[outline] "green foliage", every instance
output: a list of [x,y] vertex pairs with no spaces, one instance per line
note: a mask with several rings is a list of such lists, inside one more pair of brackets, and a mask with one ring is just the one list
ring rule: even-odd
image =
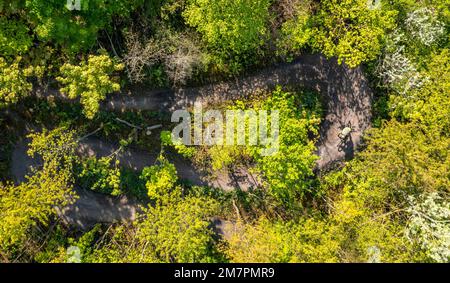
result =
[[[231,109],[267,110],[271,119],[279,109],[280,134],[278,138],[269,137],[269,145],[189,147],[172,140],[170,131],[161,131],[162,148],[170,147],[210,173],[234,173],[238,168],[256,174],[259,188],[226,192],[217,189],[179,185],[176,168],[162,154],[155,164],[138,173],[112,162],[111,158],[80,158],[75,154],[77,146],[74,132],[61,128],[32,134],[29,154],[40,157],[41,163],[21,184],[0,183],[0,257],[4,261],[68,262],[71,247],[80,248],[83,262],[345,262],[449,262],[449,253],[450,123],[450,11],[447,0],[399,0],[385,1],[349,0],[254,0],[119,0],[81,0],[81,10],[68,10],[64,0],[0,0],[0,106],[39,127],[43,125],[93,130],[101,125],[101,133],[125,146],[133,143],[147,147],[159,146],[159,141],[124,126],[115,119],[120,117],[137,125],[145,125],[150,121],[143,112],[116,114],[99,111],[100,102],[109,94],[120,90],[115,76],[124,66],[104,53],[90,55],[96,48],[104,46],[123,58],[130,81],[163,86],[185,84],[193,79],[210,82],[203,72],[234,74],[253,64],[268,61],[275,55],[289,59],[309,47],[354,68],[364,62],[379,80],[380,86],[376,111],[383,114],[365,134],[355,158],[336,171],[313,173],[317,158],[315,145],[322,113],[318,95],[306,91],[295,93],[282,91],[280,87],[270,94],[232,103]],[[134,223],[116,223],[103,230],[100,225],[76,238],[55,221],[59,209],[75,201],[72,184],[111,195],[131,193],[150,206],[140,210]],[[36,80],[44,90],[57,69],[62,92],[72,99],[80,98],[81,106],[30,97]],[[231,230],[224,230],[224,241],[219,243],[211,228],[212,218],[225,218]],[[7,137],[1,144],[1,171],[3,180],[13,142]],[[9,133],[10,119],[1,119],[2,133]],[[265,149],[276,148],[274,155],[265,155]],[[69,59],[81,59],[81,63],[65,62]]]
[[336,192],[336,188],[339,193],[333,202],[333,222],[343,236],[342,247],[346,254],[344,261],[357,261],[366,260],[369,255],[367,250],[372,246],[379,249],[380,255],[379,261],[428,261],[428,257],[414,242],[406,241],[405,218],[409,218],[408,196],[436,192],[447,193],[449,185],[448,170],[450,166],[450,157],[448,150],[450,143],[450,139],[431,133],[425,133],[419,125],[411,123],[404,124],[394,121],[384,123],[380,129],[371,129],[366,138],[367,147],[340,172],[329,175],[325,178],[326,187],[335,189],[331,195]]
[[322,51],[328,57],[337,56],[339,63],[345,62],[348,66],[355,67],[361,63],[375,59],[377,55],[381,52],[382,44],[386,31],[395,27],[395,20],[396,12],[380,8],[370,9],[367,4],[366,0],[327,0],[321,2],[320,9],[314,19],[315,26],[312,30],[313,35],[312,46],[317,49]]
[[58,128],[51,131],[44,129],[42,133],[33,133],[28,136],[31,140],[29,147],[28,154],[31,156],[39,155],[45,163],[43,169],[45,169],[47,165],[50,168],[60,168],[61,170],[66,169],[70,172],[72,172],[73,165],[78,159],[75,154],[75,150],[78,145],[76,140],[74,131],[70,131],[64,128]]
[[423,86],[410,92],[410,96],[390,96],[390,102],[393,116],[417,122],[424,125],[428,131],[432,131],[447,136],[450,131],[450,51],[444,48],[439,54],[433,54],[430,62],[428,63],[427,70],[423,72],[423,77],[427,78]]
[[36,254],[34,260],[40,263],[84,263],[89,262],[94,249],[94,245],[97,238],[102,231],[102,226],[99,223],[90,230],[75,238],[65,231],[59,226],[56,227],[55,231],[51,231],[49,238],[45,243],[42,251]]
[[164,203],[159,202],[145,210],[140,219],[131,226],[121,226],[114,230],[110,240],[99,243],[100,248],[94,250],[90,258],[91,262],[129,262],[144,263],[165,262],[169,263],[180,262],[215,262],[217,257],[214,246],[213,233],[210,227],[210,218],[217,213],[218,204],[212,198],[188,196],[184,198],[178,197]]
[[213,233],[210,227],[210,218],[217,213],[218,205],[216,201],[208,197],[191,195],[182,196],[180,187],[175,186],[177,181],[176,168],[161,155],[157,165],[145,168],[141,177],[147,181],[146,185],[150,197],[156,202],[144,210],[132,227],[120,226],[115,230],[109,241],[99,243],[100,248],[94,250],[88,261],[99,262],[215,262],[216,254],[214,246]]
[[62,225],[57,225],[54,229],[47,232],[49,233],[48,237],[41,248],[33,257],[33,261],[39,263],[62,262],[66,263],[67,254],[64,248],[68,241],[67,233]]
[[108,93],[114,92],[120,90],[120,85],[112,80],[111,75],[115,72],[123,69],[123,65],[116,62],[106,55],[100,55],[96,56],[90,55],[87,61],[83,61],[79,66],[72,65],[67,63],[60,68],[61,76],[56,79],[65,86],[60,90],[73,99],[79,97],[81,98],[81,102],[84,107],[84,112],[87,118],[92,119],[99,110],[99,102],[103,100]]
[[140,200],[148,200],[148,195],[147,190],[145,186],[145,180],[140,179],[140,173],[130,169],[122,167],[120,171],[120,187],[123,192],[128,195],[131,195],[135,197]]
[[217,171],[229,168],[235,165],[236,161],[241,160],[239,159],[244,159],[245,162],[245,157],[249,155],[249,153],[246,148],[238,146],[228,146],[214,146],[208,149],[208,155],[211,160],[211,167],[213,171]]
[[365,207],[358,194],[345,189],[342,195],[333,201],[333,207],[328,216],[319,216],[313,212],[308,214],[308,218],[301,218],[295,221],[259,219],[256,223],[243,224],[238,222],[225,231],[231,234],[227,240],[227,245],[224,249],[225,254],[229,257],[232,262],[401,262],[419,260],[423,260],[404,237],[404,226],[388,214],[372,214],[370,208]]
[[192,147],[188,147],[178,140],[173,141],[172,138],[172,133],[169,131],[162,131],[160,135],[161,141],[164,146],[173,146],[178,153],[187,158],[191,158],[195,155],[196,151],[196,149]]
[[119,163],[120,162],[116,161],[114,166],[115,167],[111,168],[112,158],[105,157],[98,159],[94,157],[81,161],[80,171],[78,174],[78,183],[84,188],[115,196],[122,194],[121,187],[120,188],[121,173],[119,167]]
[[426,7],[409,13],[405,23],[406,28],[412,36],[426,46],[430,46],[438,42],[440,38],[444,35],[445,31],[445,27],[443,23],[438,19],[438,14]]
[[20,98],[27,96],[30,92],[32,88],[32,84],[27,80],[33,73],[33,68],[22,68],[20,65],[21,57],[17,58],[13,63],[9,64],[4,58],[0,57],[0,108],[16,103]]
[[264,42],[264,40],[267,36],[267,24],[269,17],[268,8],[269,10],[270,0],[258,0],[254,1],[238,0],[188,0],[186,8],[183,12],[183,16],[187,24],[196,28],[199,33],[202,34],[204,40],[217,57],[217,63],[220,67],[229,64],[228,68],[231,72],[239,70],[242,64],[251,59],[246,57],[248,54],[257,54]]
[[312,1],[308,0],[309,1],[298,1],[297,5],[294,6],[295,12],[294,10],[295,15],[291,18],[288,19],[282,24],[280,32],[280,36],[277,41],[278,53],[285,55],[289,55],[291,53],[295,53],[299,50],[307,46],[311,40],[312,32]]
[[450,224],[448,220],[450,219],[450,203],[436,193],[434,192],[418,199],[410,196],[410,202],[411,204],[408,210],[410,217],[407,229],[407,236],[411,241],[416,243],[425,251],[427,255],[432,261],[445,263],[450,261]]
[[332,232],[339,241],[339,246],[340,262],[404,262],[420,260],[420,254],[404,239],[404,226],[398,219],[388,214],[376,214],[365,208],[358,202],[356,194],[352,195],[346,191],[342,199],[334,203],[335,207],[331,220]]
[[303,107],[294,93],[283,92],[280,87],[272,93],[273,94],[262,103],[261,108],[269,111],[280,110],[279,120],[280,126],[279,146],[278,151],[271,155],[263,155],[261,150],[265,149],[264,146],[253,149],[253,156],[257,164],[257,168],[262,172],[270,190],[275,197],[287,204],[292,204],[294,199],[301,199],[305,194],[313,189],[313,170],[317,156],[314,155],[315,147],[315,141],[309,139],[309,135],[317,136],[320,122],[320,116],[315,112]]
[[144,168],[142,172],[141,178],[146,181],[146,187],[148,191],[148,196],[152,199],[162,201],[167,201],[166,197],[171,197],[179,193],[179,188],[175,188],[175,185],[178,179],[176,170],[175,166],[168,161],[164,156],[160,155],[157,161],[158,165],[153,166]]
[[7,18],[2,16],[0,19],[0,56],[16,56],[24,53],[28,51],[32,44],[32,37],[29,36],[29,30],[27,26],[23,23],[19,21],[13,20]]
[[35,170],[33,174],[24,182],[17,186],[9,185],[0,187],[0,210],[2,221],[0,225],[0,247],[3,254],[14,253],[15,250],[24,247],[23,243],[32,237],[34,228],[39,224],[46,225],[52,217],[56,216],[56,208],[67,205],[73,201],[72,182],[71,170],[75,152],[75,145],[73,133],[61,129],[57,129],[51,132],[45,131],[41,134],[31,134],[30,155],[39,154],[43,160],[43,167],[39,170]]
[[237,223],[233,230],[225,250],[232,262],[258,262],[265,263],[272,262],[276,263],[289,262],[338,262],[339,241],[337,241],[337,237],[325,222],[311,219],[297,223],[293,222],[271,222],[266,219],[261,218],[253,225]]
[[61,46],[65,49],[71,52],[86,51],[94,45],[97,38],[97,33],[108,25],[114,16],[127,16],[137,7],[142,5],[142,0],[135,1],[123,0],[111,2],[106,0],[81,0],[81,10],[69,10],[66,6],[67,1],[53,0],[25,0],[24,6],[20,7],[26,11],[28,20],[35,26],[34,31],[40,40],[45,41],[53,42]]
[[[81,258],[80,259],[81,262],[87,262],[89,261],[89,257],[92,253],[94,249],[94,245],[96,238],[101,230],[101,225],[97,224],[92,229],[85,233],[80,237],[76,240],[69,238],[68,244],[73,247],[75,247],[79,249]],[[67,250],[66,253],[67,255]]]
[[376,74],[381,80],[381,86],[403,96],[407,96],[407,93],[421,86],[425,80],[417,70],[415,62],[410,57],[412,56],[407,52],[409,45],[405,42],[411,42],[406,34],[400,31],[395,31],[387,36],[385,49],[383,57],[379,60],[376,68],[375,69]]
[[[240,165],[246,167],[250,164],[251,169],[257,171],[262,178],[264,186],[274,198],[287,207],[292,206],[309,193],[316,194],[313,169],[316,163],[317,157],[314,153],[315,149],[315,141],[313,137],[318,136],[318,129],[321,119],[321,108],[319,99],[316,93],[306,91],[295,93],[282,91],[281,87],[278,88],[265,98],[260,100],[246,101],[236,101],[230,109],[239,110],[264,110],[268,113],[267,121],[272,121],[274,111],[278,110],[279,133],[278,138],[268,131],[268,139],[264,145],[262,141],[257,145],[234,146],[226,145],[216,145],[206,149],[209,169],[216,171],[231,167],[235,169]],[[194,158],[199,163],[198,159],[204,158],[204,152],[199,151]],[[246,122],[246,140],[248,140],[249,126]],[[244,121],[249,121],[247,116]]]
[[416,124],[400,124],[394,120],[384,124],[382,128],[372,130],[367,138],[368,146],[346,170],[349,175],[350,186],[361,201],[374,210],[382,211],[390,205],[395,209],[405,203],[405,195],[424,192],[447,191],[450,184],[447,173],[450,163],[450,156],[448,152],[450,139],[424,133]]
[[169,203],[163,206],[150,207],[146,213],[146,219],[138,224],[138,232],[137,237],[141,242],[145,243],[149,246],[145,251],[158,261],[167,262],[208,262],[213,261],[212,254],[212,232],[209,227],[210,223],[210,217],[214,215],[217,205],[215,201],[210,199],[204,198],[188,197],[184,199]]

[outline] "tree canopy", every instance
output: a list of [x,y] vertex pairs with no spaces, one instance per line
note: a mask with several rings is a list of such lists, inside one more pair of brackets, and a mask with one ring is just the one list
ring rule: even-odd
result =
[[[276,0],[79,0],[0,0],[0,235],[0,262],[166,263],[262,262],[450,262],[450,9],[448,0]],[[182,126],[183,139],[201,134],[202,142],[188,143],[171,135]],[[239,118],[227,122],[228,112],[244,114]],[[228,126],[234,130],[230,144],[226,139]]]

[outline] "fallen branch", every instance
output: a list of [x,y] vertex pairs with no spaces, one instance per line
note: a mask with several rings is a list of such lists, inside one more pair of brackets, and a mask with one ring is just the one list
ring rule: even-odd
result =
[[95,134],[101,130],[103,129],[103,125],[101,125],[101,126],[92,132],[87,134],[86,135],[82,137],[77,140],[79,142]]
[[160,124],[156,125],[148,127],[147,126],[147,130],[153,130],[159,128],[161,128],[163,126]]
[[128,126],[139,130],[142,130],[143,128],[139,126],[137,126],[126,121],[119,118],[115,118],[115,120]]

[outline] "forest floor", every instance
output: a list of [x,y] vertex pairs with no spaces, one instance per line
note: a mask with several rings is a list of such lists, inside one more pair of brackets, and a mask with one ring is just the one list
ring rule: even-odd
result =
[[[263,69],[251,75],[229,81],[193,88],[184,88],[176,90],[147,91],[143,90],[129,92],[111,96],[102,104],[102,108],[115,111],[134,110],[152,110],[169,112],[178,109],[191,107],[196,102],[200,102],[205,106],[241,98],[256,92],[273,90],[277,85],[286,86],[288,85],[312,89],[319,92],[325,109],[325,116],[320,129],[320,137],[317,143],[317,170],[324,170],[336,163],[353,158],[365,130],[370,127],[372,93],[361,68],[350,69],[343,65],[339,65],[334,59],[328,60],[320,55],[303,55],[290,63],[284,63]],[[62,216],[70,223],[84,228],[93,223],[109,222],[134,219],[139,208],[136,202],[125,197],[115,198],[84,190],[78,190],[79,198],[74,205],[63,209]],[[176,166],[181,179],[187,180],[194,185],[208,185],[228,190],[237,187],[244,189],[257,185],[257,181],[245,170],[231,174],[220,174],[213,180],[208,180],[188,162],[175,157],[172,161]],[[24,176],[29,172],[29,167],[37,162],[26,155],[26,139],[18,142],[13,152],[11,168],[11,173],[17,182],[24,180]],[[135,170],[140,170],[146,166],[153,165],[157,155],[137,149],[125,149],[117,155],[121,164]],[[80,143],[79,153],[86,155],[107,156],[118,149],[118,144],[93,137],[89,137]],[[343,144],[337,134],[346,126],[351,126],[353,131]]]

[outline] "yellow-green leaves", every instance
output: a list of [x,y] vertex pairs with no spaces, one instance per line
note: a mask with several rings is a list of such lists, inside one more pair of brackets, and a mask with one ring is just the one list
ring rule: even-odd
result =
[[25,53],[31,47],[32,43],[32,37],[28,34],[29,32],[28,27],[20,21],[9,19],[3,16],[0,19],[0,56],[16,56]]
[[121,174],[119,164],[119,160],[114,163],[111,157],[107,157],[99,158],[92,157],[82,161],[80,165],[80,171],[77,175],[78,179],[77,182],[79,182],[83,188],[108,194],[115,196],[122,194],[120,180]]
[[371,9],[367,4],[367,0],[327,0],[321,2],[321,7],[317,15],[314,20],[316,25],[313,29],[313,36],[312,43],[313,47],[321,51],[328,57],[337,56],[339,63],[345,62],[349,67],[355,67],[361,63],[375,59],[377,55],[381,52],[382,42],[386,30],[393,28],[395,25],[395,17],[397,12],[385,10],[382,8]]
[[218,58],[216,59],[223,64],[232,64],[231,69],[238,69],[245,59],[244,55],[257,53],[260,47],[264,44],[264,40],[267,36],[267,24],[269,16],[269,11],[270,0],[264,0],[189,0],[185,10],[184,9],[183,16],[187,24],[196,28],[199,33],[202,34],[204,40]]
[[[263,175],[270,192],[280,201],[290,207],[295,201],[303,197],[306,192],[311,190],[311,183],[313,174],[313,170],[317,156],[313,153],[315,149],[314,140],[309,140],[309,135],[317,135],[320,122],[320,115],[317,113],[318,109],[307,109],[301,102],[301,96],[307,96],[307,92],[296,94],[282,91],[279,86],[268,99],[264,101],[260,107],[265,110],[280,110],[280,126],[279,149],[274,155],[265,156],[260,154],[260,148],[255,147],[252,154],[257,164],[257,168]],[[313,92],[308,95],[315,95]]]
[[81,10],[70,10],[66,8],[67,1],[30,0],[20,1],[19,6],[23,11],[32,26],[39,40],[57,45],[62,46],[64,51],[68,51],[73,54],[82,51],[89,50],[95,44],[98,32],[109,25],[113,17],[126,17],[130,15],[131,11],[143,4],[143,0],[117,0],[113,2],[106,0],[99,0],[91,1],[83,0],[79,1]]
[[16,103],[21,97],[27,96],[32,89],[32,84],[26,79],[33,74],[33,69],[34,68],[30,67],[23,69],[20,65],[21,58],[19,56],[13,63],[8,63],[4,58],[0,57],[0,108],[12,104]]
[[95,245],[93,253],[87,256],[83,255],[85,262],[140,263],[179,263],[202,262],[212,262],[217,261],[214,244],[214,237],[210,220],[217,213],[218,203],[213,198],[188,196],[169,203],[158,203],[148,207],[132,225],[122,225],[116,228],[112,227]]
[[34,171],[27,181],[17,186],[0,184],[0,216],[2,220],[0,223],[0,249],[6,253],[16,246],[24,249],[23,242],[27,240],[31,240],[33,233],[31,229],[39,224],[46,225],[52,216],[56,216],[56,207],[60,208],[74,201],[74,195],[72,191],[72,178],[71,171],[75,145],[72,132],[68,132],[62,129],[58,129],[54,131],[31,135],[32,140],[29,152],[30,155],[37,153],[43,160],[42,168]]
[[72,163],[76,160],[75,151],[77,144],[74,131],[70,131],[63,128],[58,128],[51,131],[44,129],[42,133],[33,133],[27,136],[32,139],[28,153],[31,156],[40,156],[43,160],[45,165],[53,161],[63,165],[68,168],[72,169]]
[[421,88],[416,89],[412,96],[416,98],[405,102],[410,105],[411,111],[407,115],[408,118],[418,121],[426,126],[428,131],[432,131],[450,137],[450,49],[443,49],[441,52],[432,56],[427,68],[423,75],[427,80]]
[[165,146],[173,146],[177,152],[186,158],[191,158],[195,155],[196,151],[197,150],[193,147],[189,147],[185,145],[179,140],[172,141],[172,133],[169,131],[162,131],[160,135],[162,145]]
[[294,53],[298,51],[309,43],[312,35],[312,31],[311,22],[313,11],[312,13],[313,0],[306,0],[301,1],[292,1],[294,3],[289,12],[293,14],[287,17],[286,21],[282,24],[280,32],[280,37],[277,41],[278,53],[284,55],[289,55],[289,53]]
[[206,42],[212,46],[239,54],[260,46],[266,33],[266,23],[268,15],[268,9],[270,1],[264,0],[249,1],[245,0],[189,0],[188,5],[183,13],[184,18],[189,25],[196,27],[199,32],[203,35]]
[[335,234],[334,228],[319,219],[310,219],[305,221],[295,222],[286,222],[276,221],[272,222],[262,217],[253,225],[238,223],[231,229],[227,247],[225,248],[225,252],[232,262],[260,262],[265,263],[272,262],[276,263],[281,262],[338,262],[339,241],[337,241],[340,235]]
[[144,257],[148,253],[150,261],[163,262],[209,262],[213,260],[211,256],[213,251],[212,245],[213,241],[213,233],[210,227],[210,219],[217,211],[217,202],[212,199],[204,197],[193,197],[189,196],[184,199],[180,199],[173,202],[162,204],[158,204],[154,207],[149,207],[145,214],[145,220],[137,224],[138,229],[137,239],[147,247],[142,253]]
[[166,159],[161,155],[157,161],[159,164],[149,167],[144,168],[142,175],[142,179],[146,180],[146,187],[148,191],[148,196],[152,199],[160,201],[166,201],[172,197],[177,197],[181,189],[175,187],[177,180],[178,180],[177,173],[175,166]]
[[79,97],[84,108],[85,115],[91,120],[99,110],[99,104],[106,96],[109,93],[115,92],[120,90],[120,85],[113,80],[112,76],[114,73],[123,69],[123,65],[118,63],[106,55],[97,55],[99,56],[90,55],[87,61],[83,61],[79,66],[73,65],[68,63],[63,65],[60,70],[61,76],[56,79],[65,86],[60,91],[66,94],[72,99]]

